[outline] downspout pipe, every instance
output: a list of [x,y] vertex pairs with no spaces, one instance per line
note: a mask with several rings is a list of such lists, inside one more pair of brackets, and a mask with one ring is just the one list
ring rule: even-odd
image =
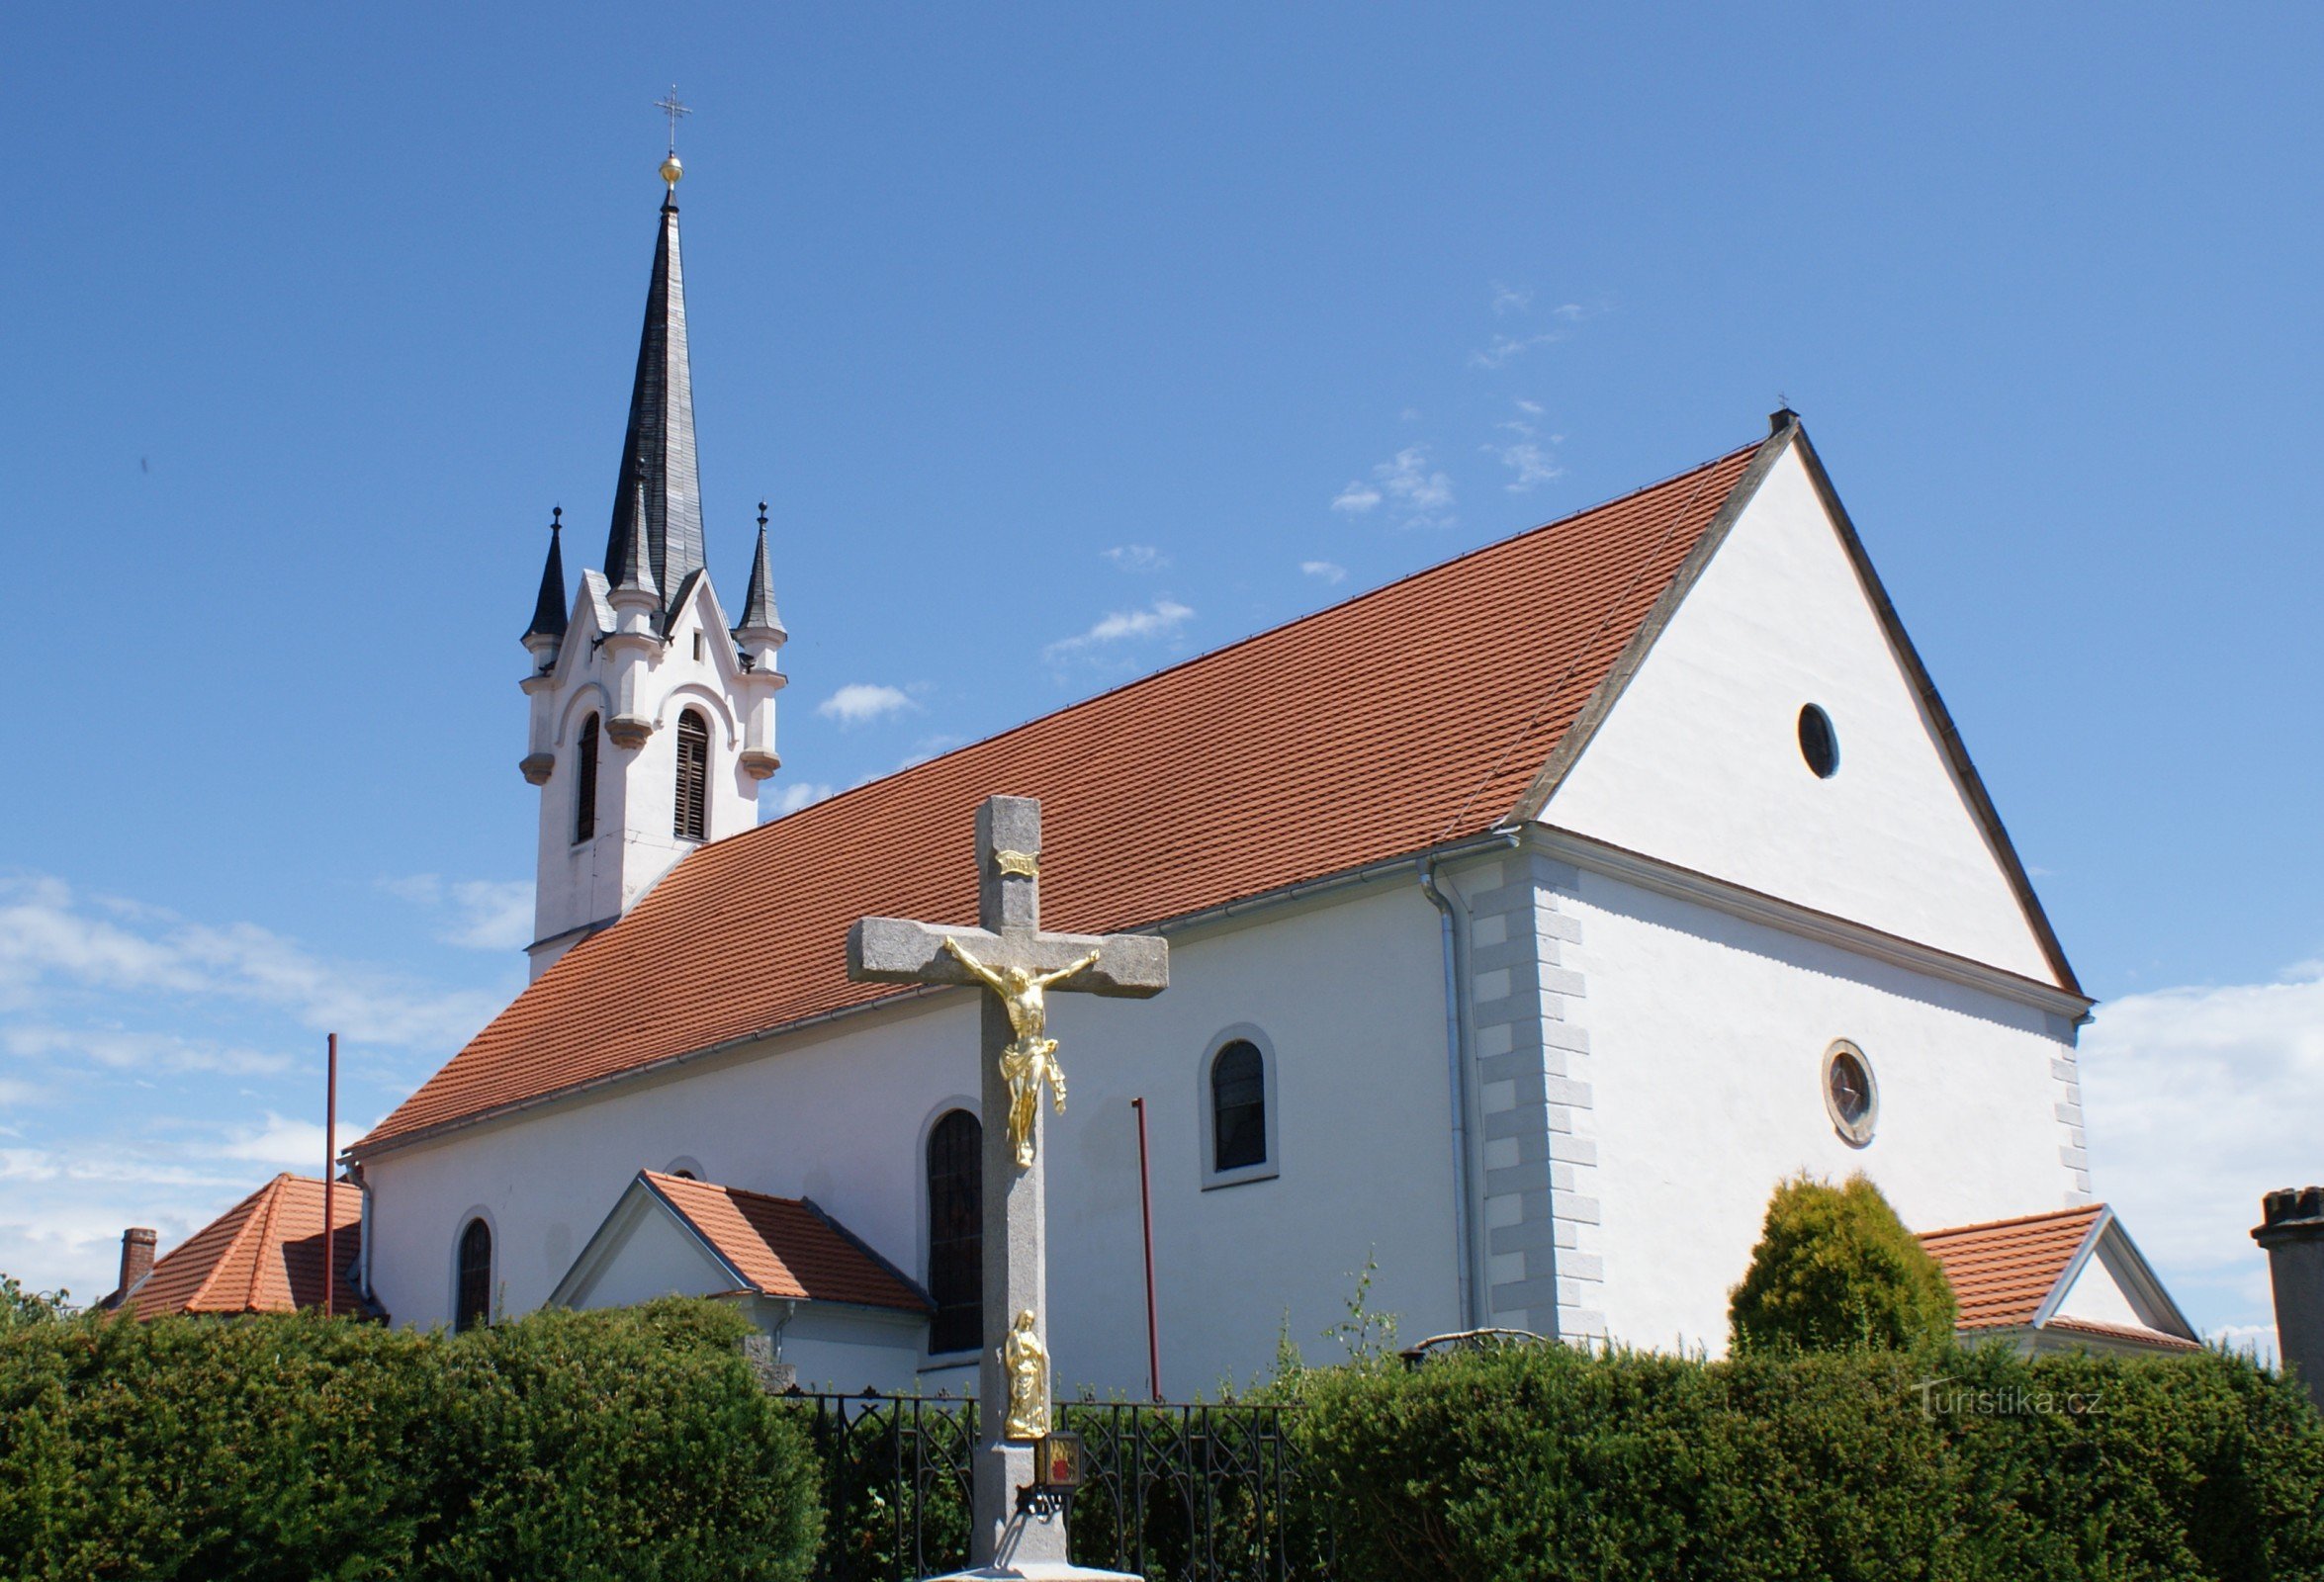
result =
[[347,1166],[347,1174],[359,1191],[360,1208],[356,1268],[356,1286],[366,1301],[376,1303],[372,1282],[372,1265],[374,1241],[374,1194],[360,1162]]
[[1421,857],[1418,868],[1421,891],[1439,913],[1455,1192],[1455,1234],[1458,1279],[1458,1308],[1464,1329],[1476,1329],[1480,1323],[1475,1282],[1475,1236],[1471,1211],[1474,1173],[1468,1135],[1470,1044],[1461,981],[1466,962],[1466,941],[1456,924],[1455,910],[1437,884],[1438,857],[1430,853]]

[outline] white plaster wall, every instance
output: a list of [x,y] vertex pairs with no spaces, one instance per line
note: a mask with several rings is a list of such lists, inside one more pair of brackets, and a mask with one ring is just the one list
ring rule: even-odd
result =
[[713,1295],[733,1290],[737,1283],[689,1232],[657,1204],[644,1206],[618,1250],[577,1295],[572,1305],[581,1310],[636,1305],[664,1295]]
[[797,1368],[797,1383],[802,1390],[852,1393],[874,1388],[884,1393],[910,1393],[922,1390],[920,1368],[925,1322],[916,1316],[906,1320],[893,1319],[861,1309],[820,1309],[802,1306],[782,1324],[776,1347],[776,1359]]
[[[1967,805],[1795,449],[1780,458],[1542,816],[1545,822],[2025,976],[2055,981],[2036,939]],[[1841,763],[1832,779],[1817,779],[1798,750],[1797,718],[1805,703],[1821,704],[1835,725]]]
[[2128,1272],[2116,1269],[2119,1254],[2102,1240],[2061,1301],[2055,1316],[2108,1324],[2162,1329],[2172,1327],[2164,1315],[2144,1310],[2128,1293]]
[[[1057,995],[1051,1014],[1070,1081],[1070,1112],[1049,1122],[1052,1341],[1059,1380],[1137,1390],[1146,1379],[1133,1095],[1148,1099],[1165,1388],[1179,1396],[1269,1367],[1283,1324],[1316,1358],[1370,1251],[1380,1264],[1370,1300],[1415,1336],[1458,1327],[1442,980],[1436,916],[1407,872],[1323,904],[1265,913],[1266,924],[1191,930],[1173,939],[1173,988],[1147,1003]],[[428,1325],[449,1319],[453,1242],[467,1208],[485,1204],[494,1220],[504,1312],[525,1312],[543,1300],[640,1167],[690,1155],[712,1182],[813,1199],[901,1268],[925,1275],[922,1137],[935,1112],[975,1090],[976,1003],[963,992],[843,1020],[659,1082],[557,1106],[373,1160],[376,1287],[398,1323]],[[1203,1191],[1197,1067],[1221,1028],[1255,1022],[1277,1051],[1279,1178]]]
[[[1837,1182],[1860,1169],[1884,1190],[1909,1227],[1923,1230],[2057,1208],[2076,1192],[2051,1061],[2073,1044],[2066,1018],[1582,869],[1568,914],[1578,919],[1580,941],[1564,958],[1579,969],[1583,992],[1571,1011],[1588,1029],[1599,1148],[1596,1188],[1602,1202],[1606,1312],[1611,1335],[1636,1346],[1725,1348],[1727,1292],[1743,1274],[1772,1188],[1799,1170]],[[1822,1059],[1829,1044],[1844,1036],[1867,1052],[1879,1090],[1879,1122],[1869,1146],[1854,1149],[1837,1137],[1823,1100]]]

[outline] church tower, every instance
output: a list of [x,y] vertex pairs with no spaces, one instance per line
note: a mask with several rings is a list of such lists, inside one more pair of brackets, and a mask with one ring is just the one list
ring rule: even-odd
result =
[[786,636],[773,599],[764,505],[742,614],[731,630],[706,569],[675,190],[682,171],[673,151],[661,169],[669,190],[663,206],[603,570],[585,570],[569,603],[558,512],[532,620],[522,639],[533,664],[521,685],[530,700],[528,750],[519,767],[541,794],[534,942],[527,948],[535,978],[577,941],[614,922],[694,846],[750,830],[757,822],[757,787],[779,767],[774,743],[775,695],[785,683],[776,661]]

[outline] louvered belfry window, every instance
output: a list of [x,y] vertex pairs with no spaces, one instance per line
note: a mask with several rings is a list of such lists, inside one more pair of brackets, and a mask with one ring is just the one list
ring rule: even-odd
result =
[[577,769],[575,799],[574,842],[578,843],[592,838],[595,832],[597,792],[597,768],[599,734],[599,717],[592,713],[585,721],[580,734],[577,749]]
[[930,1328],[929,1349],[932,1355],[976,1350],[982,1346],[981,1185],[981,1126],[975,1115],[957,1108],[942,1115],[931,1130],[927,1147],[929,1229],[928,1291],[938,1307]]
[[706,723],[699,713],[690,709],[681,713],[677,727],[676,806],[673,831],[680,839],[705,840],[709,737]]
[[492,1238],[489,1225],[481,1218],[470,1221],[461,1237],[458,1252],[457,1289],[454,1328],[459,1333],[489,1323],[491,1318]]

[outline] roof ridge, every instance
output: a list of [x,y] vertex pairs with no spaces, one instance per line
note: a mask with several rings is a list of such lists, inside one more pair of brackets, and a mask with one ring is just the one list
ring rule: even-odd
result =
[[[205,1229],[209,1229],[238,1212],[244,1214],[181,1306],[184,1311],[197,1310],[197,1304],[210,1294],[227,1261],[242,1244],[249,1231],[251,1217],[255,1214],[258,1200],[272,1189],[275,1182],[269,1181],[238,1199]],[[174,1257],[184,1252],[200,1239],[202,1232],[197,1231],[166,1256]],[[155,1268],[159,1269],[164,1260],[156,1260]]]
[[1925,1240],[2022,1226],[2044,1221],[2060,1220],[2102,1212],[2110,1205],[2102,1201],[2025,1214],[1997,1220],[1976,1222],[1916,1233],[1919,1240]]
[[[267,1249],[274,1245],[274,1228],[279,1217],[286,1185],[293,1177],[286,1171],[280,1173],[260,1190],[266,1194],[264,1217],[259,1226],[256,1251],[252,1260],[248,1286],[243,1305],[245,1311],[257,1310],[264,1277],[264,1264]],[[295,1312],[298,1304],[296,1287],[290,1283],[287,1255],[284,1274]]]
[[1639,486],[1585,505],[1552,519],[1460,552],[1330,603],[1226,641],[1166,665],[1027,718],[940,752],[849,787],[807,807],[694,848],[688,859],[704,850],[746,840],[786,820],[835,805],[867,790],[1003,740],[1097,702],[1155,683],[1163,678],[1306,623],[1385,595],[1409,584],[1691,478],[1709,473],[1736,458],[1759,450],[1766,441],[1755,440]]

